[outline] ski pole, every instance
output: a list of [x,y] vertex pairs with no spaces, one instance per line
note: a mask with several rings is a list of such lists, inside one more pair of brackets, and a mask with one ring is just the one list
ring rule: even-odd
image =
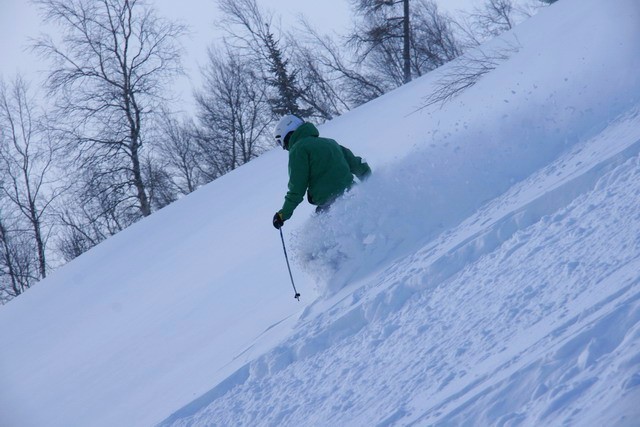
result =
[[294,298],[296,298],[299,302],[300,298],[300,294],[297,290],[295,286],[294,280],[292,274],[288,257],[285,245],[285,243],[283,235],[282,228],[279,229],[282,242],[283,248],[284,253],[291,281],[294,291]]

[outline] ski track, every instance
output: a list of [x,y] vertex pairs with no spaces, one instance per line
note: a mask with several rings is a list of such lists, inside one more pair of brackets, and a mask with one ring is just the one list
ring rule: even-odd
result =
[[[568,153],[489,203],[457,227],[448,230],[420,250],[330,297],[310,305],[300,319],[295,334],[271,351],[239,369],[234,375],[160,424],[178,426],[243,425],[436,425],[592,425],[606,419],[624,427],[634,421],[616,417],[616,408],[624,404],[627,409],[640,398],[640,217],[637,202],[640,198],[640,117],[635,109],[589,141],[575,146]],[[590,413],[588,402],[604,398],[614,392],[618,402],[603,413]],[[578,406],[585,409],[571,413],[565,409]],[[465,307],[464,311],[451,311],[449,307]],[[472,378],[468,372],[484,373]]]

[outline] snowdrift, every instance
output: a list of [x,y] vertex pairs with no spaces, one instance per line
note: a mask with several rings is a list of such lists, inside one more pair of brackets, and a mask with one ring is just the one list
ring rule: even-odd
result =
[[294,272],[303,302],[294,301],[279,239],[269,223],[286,190],[286,153],[274,150],[106,241],[58,271],[0,311],[0,426],[216,425],[633,425],[640,396],[640,215],[637,207],[640,194],[640,4],[636,1],[562,0],[503,37],[482,47],[487,51],[515,42],[519,50],[457,99],[440,109],[417,110],[447,66],[323,126],[319,130],[365,156],[374,168],[374,176],[349,194],[324,217],[314,217],[309,206],[301,206],[284,228],[298,267]]

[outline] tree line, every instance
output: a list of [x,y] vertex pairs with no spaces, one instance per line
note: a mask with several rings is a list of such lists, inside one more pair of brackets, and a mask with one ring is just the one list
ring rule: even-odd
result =
[[[171,84],[182,75],[180,43],[188,28],[157,15],[152,6],[143,0],[34,0],[44,20],[59,28],[59,35],[40,37],[31,47],[51,67],[44,85],[34,88],[19,75],[10,81],[0,80],[0,304],[10,300],[47,276],[51,270],[71,260],[102,241],[205,184],[246,163],[274,146],[271,136],[272,123],[287,112],[320,122],[327,121],[429,72],[479,46],[484,40],[508,30],[548,0],[485,0],[481,6],[455,19],[440,10],[434,0],[349,0],[354,14],[352,31],[345,36],[326,35],[301,18],[296,30],[283,31],[275,14],[260,7],[255,0],[218,0],[220,15],[217,24],[225,31],[223,39],[209,48],[200,86],[193,95],[196,107],[193,117],[172,110]],[[457,69],[474,70],[463,62]],[[453,94],[444,86],[445,98]]]

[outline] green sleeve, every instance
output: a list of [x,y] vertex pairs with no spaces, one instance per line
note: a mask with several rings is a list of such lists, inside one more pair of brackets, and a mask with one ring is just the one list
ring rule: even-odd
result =
[[299,148],[290,152],[289,159],[289,178],[288,191],[285,197],[285,201],[281,211],[284,220],[288,220],[292,215],[294,210],[303,200],[308,187],[309,173],[309,159],[307,151]]
[[371,170],[368,164],[360,157],[355,156],[348,148],[341,146],[344,155],[346,159],[349,166],[351,172],[362,181],[367,178],[371,174]]

